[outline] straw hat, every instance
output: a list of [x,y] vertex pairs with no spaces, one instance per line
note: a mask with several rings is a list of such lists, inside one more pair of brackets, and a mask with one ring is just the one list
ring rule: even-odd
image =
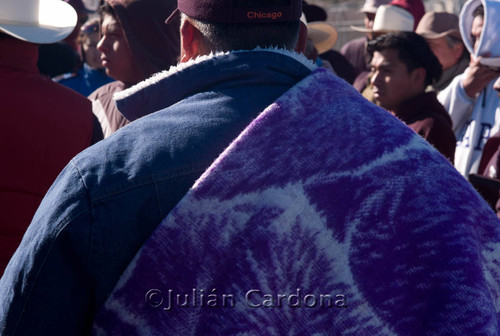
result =
[[[476,57],[489,54],[489,57],[482,57],[480,61],[482,64],[493,67],[500,67],[500,21],[497,16],[500,10],[500,0],[469,0],[464,5],[460,14],[459,26],[463,41],[469,52]],[[471,36],[471,30],[473,18],[472,14],[476,7],[482,4],[484,8],[484,23],[482,33],[480,38],[478,50],[474,51],[474,45]]]
[[372,29],[368,29],[363,27],[359,27],[351,26],[352,29],[361,32],[384,33],[406,31],[413,32],[414,19],[411,13],[404,9],[398,6],[388,5],[382,5],[378,7],[375,17]]
[[0,3],[0,31],[22,40],[34,43],[53,43],[63,39],[71,33],[77,22],[77,15],[72,6],[63,1],[57,0],[2,0]]
[[308,38],[311,40],[318,52],[319,55],[333,48],[338,38],[338,33],[337,29],[333,26],[325,22],[312,22],[307,24],[308,34]]

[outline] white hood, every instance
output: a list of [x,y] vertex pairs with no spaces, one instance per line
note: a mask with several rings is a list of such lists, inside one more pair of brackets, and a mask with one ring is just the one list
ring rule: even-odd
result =
[[[485,55],[489,53],[491,55],[486,58],[482,58],[481,63],[490,66],[500,67],[500,0],[469,0],[464,5],[460,14],[460,31],[465,45],[471,54],[476,57]],[[477,52],[474,52],[474,46],[471,35],[471,29],[473,18],[472,13],[478,5],[482,4],[485,12],[483,30],[480,39],[479,46]]]

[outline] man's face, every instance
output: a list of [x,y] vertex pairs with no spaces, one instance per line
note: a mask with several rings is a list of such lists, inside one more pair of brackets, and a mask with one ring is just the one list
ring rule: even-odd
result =
[[482,33],[484,20],[482,16],[477,16],[473,19],[471,31],[471,35],[473,42],[474,47],[474,51],[477,51],[479,44],[481,33]]
[[452,47],[449,46],[445,37],[441,37],[434,39],[427,39],[427,42],[430,48],[441,64],[443,69],[443,71],[448,69],[455,65],[458,61],[463,51],[463,47],[459,42]]
[[107,74],[114,79],[122,81],[122,82],[134,84],[143,79],[135,65],[121,26],[119,22],[111,15],[105,15],[102,22],[101,29],[101,39],[97,45],[97,49],[102,53],[101,58],[102,64],[106,69]]
[[379,52],[375,51],[371,63],[372,74],[371,83],[373,87],[374,97],[378,105],[383,107],[388,110],[395,110],[405,101],[415,96],[416,92],[414,85],[413,76],[415,70],[409,73],[405,64],[398,59],[398,51],[395,49],[387,49]]
[[[374,21],[375,15],[375,13],[365,13],[364,20],[364,24],[365,28],[370,29],[372,29]],[[367,33],[368,38],[371,39],[373,38],[371,33]]]
[[85,35],[84,39],[83,37],[82,47],[85,58],[86,63],[91,67],[89,68],[97,69],[102,68],[101,60],[100,58],[101,54],[96,48],[99,41],[99,35],[97,31],[95,32],[91,32]]
[[365,13],[364,20],[364,22],[365,28],[370,29],[373,27],[374,17],[375,19],[375,13]]

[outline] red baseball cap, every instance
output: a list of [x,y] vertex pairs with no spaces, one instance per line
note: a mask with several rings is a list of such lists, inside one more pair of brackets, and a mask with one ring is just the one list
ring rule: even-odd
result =
[[181,12],[192,18],[210,22],[223,23],[254,23],[277,22],[288,22],[300,20],[302,13],[302,0],[292,0],[272,1],[274,4],[269,4],[270,0],[254,0],[250,6],[248,1],[234,0],[178,0],[178,8],[167,18],[166,23],[168,23],[177,15]]

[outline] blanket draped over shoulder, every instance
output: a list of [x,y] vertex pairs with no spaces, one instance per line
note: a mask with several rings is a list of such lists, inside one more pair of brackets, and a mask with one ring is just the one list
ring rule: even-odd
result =
[[93,334],[158,335],[444,335],[498,334],[500,302],[500,224],[488,206],[448,162],[419,136],[385,111],[368,102],[343,81],[319,68],[265,110],[210,167],[180,203],[159,226],[128,267],[94,323]]

